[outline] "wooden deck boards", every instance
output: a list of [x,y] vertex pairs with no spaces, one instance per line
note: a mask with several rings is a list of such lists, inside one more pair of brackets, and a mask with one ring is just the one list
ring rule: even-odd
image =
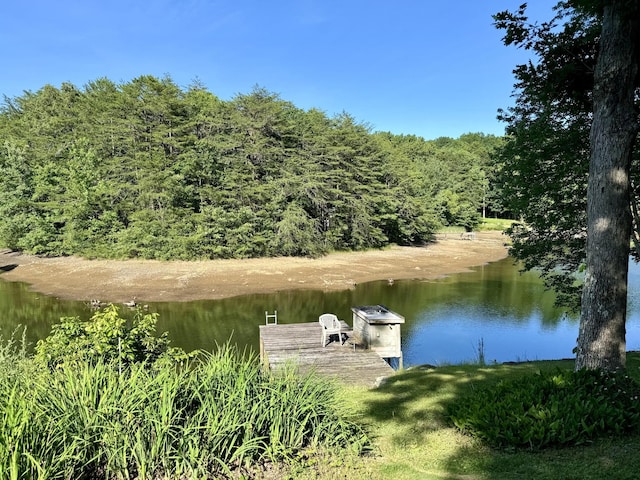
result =
[[[303,373],[312,369],[319,374],[332,377],[344,383],[363,385],[373,387],[383,378],[393,374],[394,370],[376,353],[368,350],[355,349],[347,342],[342,344],[336,340],[331,341],[325,348],[321,346],[322,332],[319,322],[307,322],[309,323],[266,325],[260,326],[260,356],[264,366],[273,370],[287,362],[295,362]],[[348,329],[347,323],[343,322],[343,328]]]

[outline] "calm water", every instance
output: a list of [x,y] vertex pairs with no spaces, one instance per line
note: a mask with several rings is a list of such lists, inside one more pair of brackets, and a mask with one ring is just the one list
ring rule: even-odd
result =
[[[521,274],[510,258],[499,262],[435,281],[397,281],[391,286],[385,281],[358,285],[354,290],[342,292],[292,291],[273,294],[251,295],[222,300],[181,303],[151,303],[150,311],[159,312],[158,332],[168,331],[173,344],[188,350],[201,348],[209,350],[227,340],[258,350],[258,325],[264,324],[264,312],[277,310],[280,323],[315,321],[320,313],[332,312],[351,323],[351,306],[381,303],[404,316],[406,321],[402,328],[404,360],[405,366],[421,364],[450,364],[477,359],[481,341],[486,362],[549,359],[571,357],[578,331],[578,317],[565,315],[554,306],[554,295],[544,290],[540,279],[533,273]],[[64,301],[30,292],[25,284],[0,281],[0,332],[5,338],[20,325],[26,326],[28,340],[32,343],[47,336],[51,325],[63,316],[81,316],[86,319],[92,313],[83,302]],[[630,267],[629,315],[627,329],[628,349],[640,350],[640,267],[632,263]]]

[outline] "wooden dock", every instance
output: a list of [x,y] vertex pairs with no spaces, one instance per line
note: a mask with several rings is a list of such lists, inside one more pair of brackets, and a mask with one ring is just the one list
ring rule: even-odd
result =
[[[302,373],[312,370],[321,375],[328,376],[348,384],[355,384],[374,387],[384,378],[389,376],[395,372],[377,353],[359,348],[354,349],[353,345],[347,342],[341,344],[337,339],[332,341],[325,347],[321,346],[322,332],[319,322],[307,322],[309,323],[266,325],[260,326],[260,359],[265,367],[274,370],[287,362],[295,362]],[[351,328],[343,321],[344,330]]]

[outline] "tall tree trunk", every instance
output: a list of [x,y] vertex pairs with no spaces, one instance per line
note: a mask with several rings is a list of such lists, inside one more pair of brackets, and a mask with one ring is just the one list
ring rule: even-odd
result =
[[634,106],[634,88],[637,71],[635,51],[638,14],[636,2],[627,0],[610,0],[605,2],[598,58],[595,71],[593,101],[594,106],[590,140],[591,151],[587,198],[587,223],[586,274],[582,297],[581,319],[576,356],[576,369],[590,369],[601,368],[611,370],[624,367],[626,359],[625,325],[626,317],[628,267],[631,231],[630,192],[630,168],[633,146],[638,129]]

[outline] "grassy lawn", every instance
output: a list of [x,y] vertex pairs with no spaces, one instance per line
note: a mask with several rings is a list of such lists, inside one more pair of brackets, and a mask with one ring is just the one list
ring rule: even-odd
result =
[[[503,231],[511,226],[514,220],[495,218],[483,218],[475,230],[480,231]],[[465,228],[461,226],[454,226],[445,226],[438,230],[438,233],[461,233],[465,231]]]
[[[506,378],[547,369],[573,368],[572,361],[555,361],[481,367],[472,365],[409,369],[392,377],[388,383],[375,391],[345,387],[345,398],[359,413],[363,422],[367,424],[374,437],[374,450],[372,455],[362,460],[349,460],[329,466],[316,468],[312,474],[321,478],[414,479],[534,479],[538,480],[577,479],[636,479],[640,470],[640,436],[603,439],[588,445],[568,448],[548,449],[540,452],[526,451],[509,452],[493,450],[462,434],[446,424],[443,414],[448,403],[472,389]],[[628,355],[628,372],[640,382],[640,354],[632,353]]]
[[514,220],[503,219],[497,218],[483,218],[477,230],[483,231],[490,230],[499,231],[503,231],[511,226]]

